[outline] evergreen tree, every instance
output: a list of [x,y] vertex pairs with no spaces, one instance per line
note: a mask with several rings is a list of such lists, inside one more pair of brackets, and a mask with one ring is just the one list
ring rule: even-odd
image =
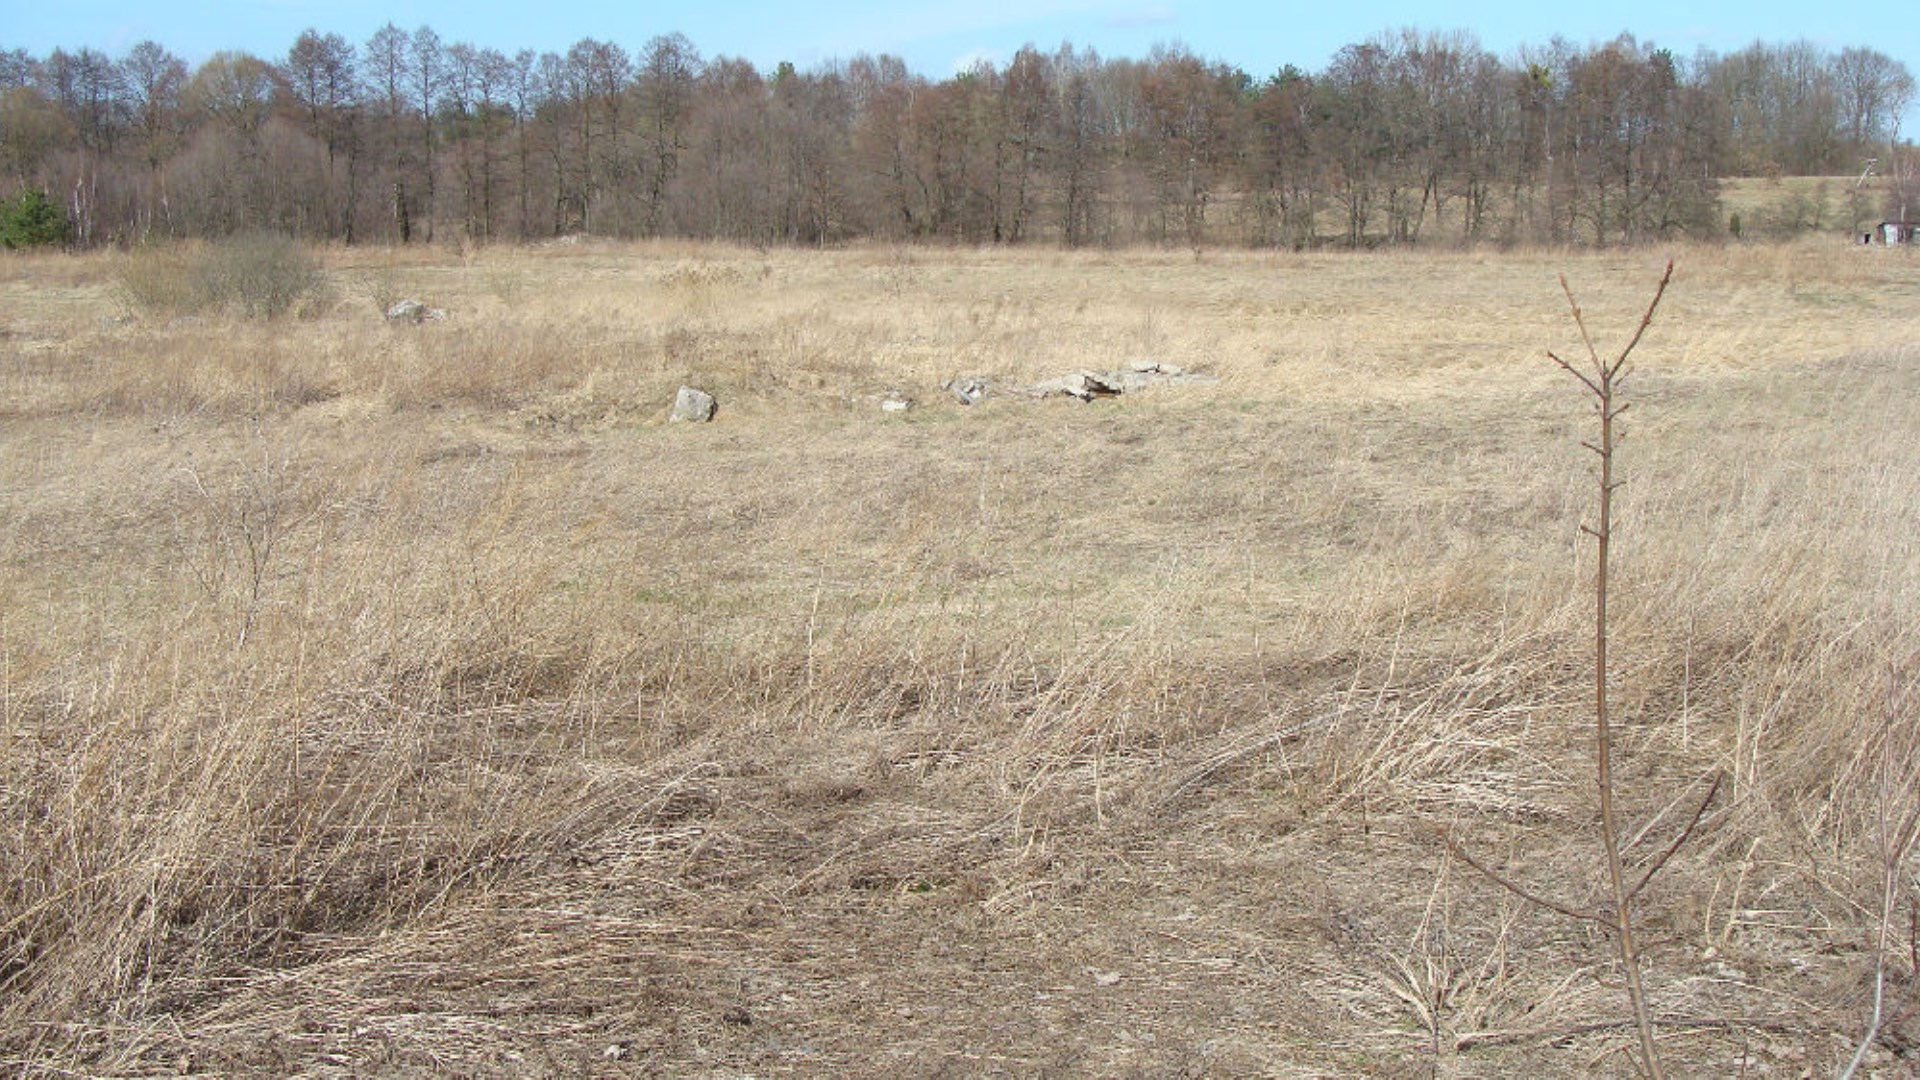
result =
[[40,189],[25,189],[12,198],[0,203],[0,248],[13,249],[64,243],[68,234],[68,225],[64,211]]

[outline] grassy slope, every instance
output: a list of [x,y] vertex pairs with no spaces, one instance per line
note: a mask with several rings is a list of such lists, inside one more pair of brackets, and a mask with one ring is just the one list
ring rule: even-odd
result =
[[[1540,354],[1574,344],[1553,273],[1566,270],[1600,333],[1625,332],[1658,272],[1652,256],[1261,256],[861,250],[827,254],[575,246],[470,259],[343,254],[330,269],[344,302],[320,320],[263,324],[130,317],[115,299],[111,258],[0,261],[0,733],[0,1061],[81,1070],[941,1073],[1575,1074],[1624,1068],[1624,1005],[1603,944],[1448,859],[1434,832],[1448,826],[1526,885],[1582,905],[1600,897],[1584,704],[1587,467],[1582,398]],[[1864,1027],[1877,921],[1881,809],[1910,803],[1916,593],[1913,354],[1920,263],[1836,245],[1681,252],[1679,277],[1632,378],[1615,651],[1637,861],[1657,852],[1702,776],[1723,771],[1726,793],[1647,895],[1651,988],[1689,1072],[1833,1066]],[[1221,382],[1088,405],[1002,400],[964,410],[936,390],[956,373],[1017,382],[1149,356],[1220,374]],[[718,423],[666,426],[663,407],[683,380],[721,395]],[[449,309],[446,323],[383,326],[372,301],[405,293]],[[1904,938],[1893,964],[1895,1002],[1914,1003]],[[920,399],[904,417],[877,409],[894,388]]]

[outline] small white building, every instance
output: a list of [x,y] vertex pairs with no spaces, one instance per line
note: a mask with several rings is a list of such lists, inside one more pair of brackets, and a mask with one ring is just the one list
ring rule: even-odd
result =
[[1891,246],[1920,241],[1920,222],[1902,221],[1884,221],[1878,227],[1879,237],[1882,243]]

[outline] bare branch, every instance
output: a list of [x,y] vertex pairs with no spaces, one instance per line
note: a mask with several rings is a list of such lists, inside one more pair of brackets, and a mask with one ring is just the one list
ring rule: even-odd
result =
[[[1595,371],[1603,376],[1609,373],[1607,366],[1602,363],[1594,346],[1584,320],[1583,314],[1571,290],[1564,272],[1557,277],[1570,306],[1572,316],[1579,330],[1584,344],[1593,363]],[[1600,388],[1594,387],[1596,394]]]
[[[1631,338],[1610,369],[1609,374],[1618,373],[1627,359],[1653,321],[1656,310],[1672,278],[1674,270],[1674,262],[1669,258],[1662,277],[1648,306]],[[1564,289],[1564,275],[1562,281]]]
[[1680,849],[1698,826],[1721,787],[1725,777],[1724,772],[1716,772],[1712,783],[1685,827],[1680,831],[1669,845],[1650,864],[1637,882],[1627,893],[1629,901],[1636,897],[1675,853]]
[[[1598,384],[1590,377],[1576,368],[1571,364],[1550,351],[1546,355],[1562,368],[1579,380],[1595,395],[1599,395],[1601,390]],[[1564,287],[1564,276],[1562,282]]]
[[1602,915],[1582,911],[1566,906],[1532,893],[1480,861],[1443,829],[1436,829],[1439,838],[1449,851],[1493,882],[1529,903],[1541,908],[1555,912],[1576,920],[1593,922],[1608,928],[1611,922]]

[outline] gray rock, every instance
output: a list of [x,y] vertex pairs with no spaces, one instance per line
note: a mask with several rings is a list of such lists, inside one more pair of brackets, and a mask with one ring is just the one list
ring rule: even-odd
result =
[[912,408],[913,404],[911,399],[896,393],[883,399],[880,404],[881,409],[886,412],[906,412]]
[[385,316],[389,321],[402,321],[416,323],[445,320],[446,316],[445,310],[429,307],[416,300],[410,299],[398,300],[386,309]]
[[1042,397],[1061,395],[1073,397],[1082,401],[1090,401],[1097,397],[1117,395],[1131,389],[1122,373],[1084,370],[1037,383],[1032,389],[1033,394]]
[[1036,397],[1067,396],[1086,402],[1099,398],[1129,393],[1161,385],[1214,383],[1217,377],[1188,372],[1179,367],[1154,361],[1134,361],[1125,369],[1110,371],[1083,370],[1043,381],[1030,388],[1029,393]]
[[717,407],[716,399],[710,393],[688,386],[682,386],[678,391],[669,416],[670,422],[684,422],[704,423],[712,420]]
[[1131,361],[1128,366],[1128,370],[1134,373],[1151,375],[1156,374],[1172,377],[1178,377],[1184,374],[1184,370],[1179,366],[1149,359]]
[[961,405],[975,405],[988,395],[989,385],[985,379],[977,377],[961,377],[946,381],[942,385]]

